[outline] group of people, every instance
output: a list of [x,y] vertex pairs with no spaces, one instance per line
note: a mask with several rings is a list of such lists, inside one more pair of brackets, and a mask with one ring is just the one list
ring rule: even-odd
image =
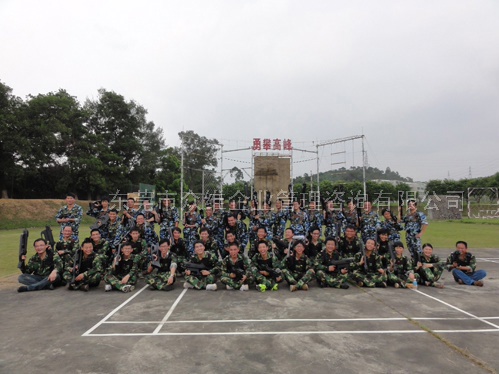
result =
[[[236,202],[231,202],[228,210],[223,210],[220,203],[215,202],[202,213],[193,202],[184,215],[182,223],[177,209],[169,199],[163,199],[159,207],[154,208],[149,200],[144,200],[139,208],[134,198],[129,199],[120,216],[106,197],[91,205],[87,214],[96,217],[96,223],[91,229],[90,236],[79,243],[79,227],[84,211],[76,202],[74,194],[67,194],[65,206],[59,210],[56,219],[61,226],[60,240],[52,245],[42,238],[34,240],[35,255],[31,257],[19,278],[19,292],[48,289],[67,284],[68,289],[88,291],[104,281],[106,292],[114,289],[126,292],[133,290],[139,278],[143,278],[152,290],[173,290],[177,277],[184,276],[184,288],[216,290],[218,279],[225,288],[247,291],[254,286],[258,291],[277,290],[282,282],[286,283],[291,291],[306,290],[314,279],[319,287],[349,288],[349,286],[410,288],[418,284],[443,288],[439,279],[444,269],[451,271],[456,282],[469,285],[483,286],[484,270],[476,270],[476,258],[468,252],[466,242],[458,241],[454,252],[443,262],[434,254],[432,244],[419,244],[428,224],[424,214],[418,211],[416,201],[409,201],[407,213],[398,220],[389,209],[384,209],[380,218],[367,201],[361,210],[351,201],[346,209],[335,209],[333,202],[318,204],[312,200],[306,209],[296,200],[289,209],[279,200],[273,210],[266,201],[261,211],[255,207],[237,209]],[[411,256],[405,256],[399,232],[404,229],[406,233],[407,247]],[[159,224],[159,236],[154,227]]]

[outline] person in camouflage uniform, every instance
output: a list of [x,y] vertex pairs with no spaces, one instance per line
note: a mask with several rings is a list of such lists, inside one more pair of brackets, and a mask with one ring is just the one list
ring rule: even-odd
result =
[[371,202],[367,201],[364,204],[364,208],[360,219],[361,225],[361,235],[364,242],[368,239],[372,239],[376,240],[377,236],[377,230],[381,228],[381,223],[377,213],[372,210],[372,206]]
[[[18,288],[18,292],[35,291],[46,289],[53,289],[60,285],[64,285],[61,279],[61,275],[63,271],[63,263],[58,254],[48,249],[49,247],[44,239],[35,239],[33,244],[36,254],[29,259],[28,263],[23,269],[23,274],[19,275],[18,282],[24,285]],[[25,256],[21,259],[25,262]]]
[[184,215],[184,228],[183,232],[186,245],[191,256],[194,252],[194,244],[198,239],[198,230],[201,225],[201,218],[198,212],[197,213],[197,208],[196,203],[192,202],[188,210]]
[[444,285],[438,282],[440,278],[445,267],[445,262],[441,262],[438,256],[433,254],[433,246],[429,243],[425,243],[423,246],[423,253],[420,257],[421,262],[421,266],[417,270],[420,277],[421,282],[420,283],[426,286],[434,287],[443,289]]
[[288,216],[290,223],[290,227],[293,229],[294,235],[301,235],[305,236],[307,232],[308,225],[308,217],[306,213],[302,210],[298,201],[293,201],[293,209]]
[[335,210],[333,201],[327,201],[327,209],[324,210],[324,218],[323,222],[325,226],[325,238],[339,238],[343,231],[343,227],[345,223],[346,218],[341,210]]
[[316,257],[318,253],[322,251],[324,243],[323,242],[320,238],[321,233],[319,228],[312,228],[310,232],[308,240],[304,243],[306,244],[305,253],[307,257],[312,258],[312,259]]
[[360,228],[359,227],[359,222],[360,218],[358,212],[357,207],[353,200],[350,200],[347,205],[347,210],[345,210],[344,214],[345,218],[344,225],[342,229],[343,232],[345,232],[347,228],[347,227],[352,226],[356,229]]
[[361,239],[358,238],[355,226],[346,226],[344,237],[341,237],[338,243],[338,250],[342,257],[352,257],[356,254],[360,252],[363,246]]
[[63,235],[60,241],[55,244],[55,251],[59,256],[63,262],[64,266],[71,262],[71,260],[75,252],[79,247],[73,238],[73,232],[71,226],[66,226],[63,230]]
[[106,267],[111,263],[114,255],[107,241],[101,237],[100,229],[91,229],[91,240],[93,247],[93,251],[97,254],[104,256]]
[[104,279],[106,283],[105,290],[106,292],[115,289],[124,292],[129,292],[133,291],[137,282],[137,277],[139,270],[138,264],[140,260],[139,256],[133,254],[132,244],[126,241],[122,246],[115,258],[112,265],[108,269]]
[[338,262],[342,260],[337,248],[336,241],[334,238],[327,238],[325,247],[315,258],[314,265],[316,272],[316,277],[318,282],[321,287],[331,287],[335,288],[348,289],[349,285],[347,284],[348,278],[348,272],[349,264],[346,263],[342,264],[332,264],[332,262]]
[[456,250],[447,258],[446,267],[449,271],[451,271],[455,281],[460,284],[471,285],[482,287],[484,283],[482,279],[486,277],[487,273],[483,270],[476,270],[476,260],[475,256],[468,252],[468,244],[464,241],[458,241],[456,244]]
[[200,237],[200,239],[203,243],[205,246],[205,250],[218,256],[220,261],[222,256],[217,244],[214,240],[211,239],[209,230],[206,228],[201,228],[199,233]]
[[291,249],[295,241],[294,238],[294,233],[293,228],[289,227],[285,229],[284,234],[284,239],[280,240],[276,238],[274,238],[273,244],[273,248],[277,249],[276,254],[276,255],[281,261],[286,255],[287,257],[288,252],[291,252]]
[[78,244],[79,228],[83,215],[83,208],[75,203],[76,196],[72,193],[68,193],[65,200],[67,204],[60,209],[55,217],[57,222],[61,226],[60,233],[60,238],[62,241],[63,235],[63,231],[66,226],[71,226],[73,233],[73,240]]
[[123,226],[127,229],[129,229],[133,228],[136,224],[135,220],[136,216],[136,215],[140,213],[140,209],[136,208],[136,203],[134,198],[130,196],[127,200],[127,204],[123,206],[123,213],[121,221]]
[[268,236],[267,228],[263,226],[258,228],[256,238],[250,245],[248,252],[248,257],[251,258],[257,253],[258,253],[258,244],[263,241],[267,242],[268,245],[271,246],[271,242],[268,238],[267,234]]
[[323,221],[324,217],[322,211],[319,209],[317,209],[317,203],[314,201],[310,201],[309,205],[309,209],[306,211],[307,219],[306,231],[307,235],[311,233],[314,229],[318,228],[321,234],[322,232]]
[[[203,289],[216,291],[217,287],[216,284],[216,277],[220,270],[220,265],[215,254],[205,251],[205,245],[200,241],[196,241],[194,245],[194,254],[186,265],[184,288],[194,288],[199,290]],[[203,265],[204,269],[200,270],[197,275],[193,269],[189,269],[189,264]]]
[[283,239],[284,232],[288,218],[288,212],[285,208],[284,210],[282,200],[276,200],[276,211],[272,214],[274,214],[273,219],[273,228],[272,230],[273,234],[273,238]]
[[151,228],[152,231],[155,232],[155,222],[159,222],[159,215],[152,205],[149,199],[144,199],[142,203],[143,203],[143,208],[142,213],[144,216],[146,225]]
[[206,215],[205,216],[205,217],[201,219],[201,228],[206,228],[208,231],[211,237],[215,238],[214,237],[218,229],[218,227],[220,223],[217,218],[214,214],[213,208],[211,206],[207,206],[205,210]]
[[386,209],[386,208],[382,210],[382,214],[384,218],[384,219],[381,223],[381,228],[388,230],[389,234],[389,240],[393,242],[399,241],[401,240],[399,232],[403,229],[402,228],[401,226],[397,221],[396,215],[395,217],[390,210],[391,209]]
[[179,216],[178,209],[172,205],[171,199],[167,198],[162,200],[160,208],[158,209],[160,228],[160,239],[170,239],[171,233],[174,228],[179,226]]
[[280,263],[279,259],[273,253],[269,253],[269,246],[267,241],[260,241],[257,246],[258,252],[251,259],[253,277],[255,280],[257,290],[264,292],[267,290],[278,291],[278,283],[283,282],[282,273],[279,267]]
[[111,249],[113,250],[115,249],[114,244],[121,222],[121,218],[117,216],[118,214],[117,210],[113,208],[109,212],[109,219],[106,224],[106,225],[101,228],[101,235],[108,243]]
[[[78,249],[71,261],[71,263],[67,265],[63,277],[68,284],[68,290],[75,290],[79,289],[86,292],[89,291],[89,287],[96,287],[99,285],[103,275],[105,273],[106,257],[94,251],[92,240],[88,238],[82,242],[81,249]],[[73,282],[73,271],[76,274]],[[75,267],[74,263],[76,258],[77,263]]]
[[308,284],[315,276],[313,260],[309,258],[304,254],[305,248],[303,241],[297,241],[294,246],[292,255],[285,257],[281,264],[281,268],[283,277],[290,286],[290,291],[293,292],[297,290],[308,290]]
[[412,259],[407,257],[403,255],[404,249],[403,243],[399,241],[394,243],[395,254],[394,258],[390,259],[387,274],[387,280],[388,284],[396,288],[413,288],[413,282],[419,280],[419,275],[414,273],[414,267]]
[[103,196],[100,201],[92,202],[94,203],[89,203],[89,209],[86,214],[96,219],[95,223],[91,227],[91,229],[96,228],[100,230],[102,237],[106,237],[106,228],[109,217],[110,208],[109,207],[109,196]]
[[406,237],[406,241],[408,249],[414,261],[416,261],[418,256],[421,252],[421,238],[427,229],[428,223],[427,219],[425,214],[417,210],[417,202],[414,200],[409,200],[408,205],[408,210],[407,214],[404,218],[403,221],[405,225]]
[[157,244],[159,240],[158,236],[154,230],[150,225],[150,224],[146,222],[145,217],[143,214],[139,213],[136,217],[136,224],[135,228],[139,230],[141,238],[145,240],[149,248],[153,245]]
[[225,228],[226,237],[227,237],[227,233],[232,232],[235,236],[235,240],[239,242],[240,246],[241,253],[243,254],[248,242],[248,234],[246,226],[244,223],[236,219],[234,216],[230,215],[227,219],[227,225]]
[[177,271],[181,273],[185,272],[185,268],[184,266],[185,262],[187,262],[190,257],[184,241],[181,237],[181,230],[179,227],[175,227],[172,231],[173,239],[172,237],[170,250],[176,257]]
[[372,239],[368,239],[365,244],[365,250],[355,254],[354,259],[351,265],[351,270],[353,271],[351,279],[356,282],[359,287],[365,286],[366,287],[386,287],[387,276],[385,271],[383,270],[380,256],[375,253],[375,241]]
[[386,270],[388,268],[389,262],[395,255],[393,244],[393,242],[389,240],[389,230],[385,228],[381,228],[378,232],[377,248],[376,250],[377,254],[381,257],[382,263],[382,268]]
[[[149,284],[152,290],[159,290],[170,291],[174,289],[175,277],[177,266],[177,260],[175,255],[170,250],[170,243],[168,239],[162,239],[159,243],[159,253],[153,255],[153,260],[149,265],[148,270],[148,274],[146,278],[146,283]],[[154,269],[157,269],[155,273],[153,273]]]
[[150,250],[145,239],[141,237],[139,228],[134,227],[130,232],[130,236],[131,238],[129,242],[132,247],[134,256],[136,256],[136,260],[138,265],[138,272],[139,270],[138,276],[142,276],[147,270],[147,265],[149,258]]
[[217,201],[214,202],[213,215],[214,219],[212,237],[217,243],[219,249],[223,252],[224,244],[225,227],[224,220],[226,219],[225,213],[221,207],[221,204]]
[[220,281],[230,290],[234,289],[248,292],[249,288],[248,284],[253,282],[250,260],[246,256],[239,254],[239,245],[236,241],[229,246],[229,255],[222,261]]

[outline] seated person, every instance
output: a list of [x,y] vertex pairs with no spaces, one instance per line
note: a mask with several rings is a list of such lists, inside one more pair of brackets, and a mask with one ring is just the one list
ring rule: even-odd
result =
[[206,251],[203,242],[198,240],[194,244],[194,254],[185,265],[185,277],[184,288],[188,288],[203,289],[215,291],[217,290],[216,281],[216,277],[219,272],[219,264],[216,255]]
[[308,290],[308,284],[313,278],[315,273],[313,267],[313,261],[304,254],[305,248],[304,241],[298,240],[295,244],[291,255],[284,258],[281,264],[281,268],[283,276],[286,281],[290,286],[290,291],[293,292],[297,290]]
[[446,265],[448,270],[451,271],[454,278],[457,283],[482,287],[484,283],[482,281],[487,275],[484,270],[476,270],[476,261],[475,256],[468,252],[468,244],[464,241],[458,241],[456,244],[456,251],[454,252],[448,257]]
[[423,253],[420,257],[421,266],[417,270],[420,277],[420,283],[426,286],[430,286],[443,289],[444,285],[438,282],[444,269],[445,262],[440,261],[439,257],[433,254],[433,246],[429,243],[425,243],[423,246]]
[[387,286],[386,282],[387,278],[386,274],[382,267],[381,257],[375,252],[375,241],[372,239],[367,239],[365,245],[365,255],[362,251],[355,254],[351,267],[353,271],[352,275],[352,279],[356,282],[359,287],[381,287],[383,288]]
[[[177,269],[177,262],[175,254],[170,251],[170,239],[162,239],[159,244],[159,253],[152,253],[152,260],[149,265],[148,270],[148,274],[146,278],[146,283],[149,284],[152,290],[160,290],[169,291],[173,290],[174,286],[176,269]],[[154,269],[157,269],[155,273],[153,273]]]
[[327,238],[325,248],[315,258],[315,265],[317,281],[321,287],[331,287],[344,289],[348,289],[350,287],[347,283],[348,279],[348,271],[350,264],[348,260],[341,263],[341,258],[336,246],[336,240],[333,238]]
[[252,277],[250,261],[246,256],[240,254],[239,243],[235,242],[229,246],[229,255],[222,262],[222,269],[220,281],[225,284],[227,289],[231,290],[234,289],[244,291],[250,290],[248,284],[252,282]]
[[105,289],[106,292],[115,289],[126,293],[134,290],[134,286],[137,282],[137,277],[139,270],[138,265],[141,260],[140,255],[134,255],[132,245],[130,242],[126,242],[121,246],[113,262],[113,264],[108,270],[105,276],[105,280],[106,284]]
[[395,254],[394,258],[390,259],[388,268],[387,275],[388,284],[396,288],[413,288],[413,282],[418,280],[419,276],[418,274],[414,274],[412,258],[410,259],[403,254],[404,250],[404,247],[402,242],[399,241],[394,243],[395,250]]
[[268,242],[265,240],[258,243],[258,253],[253,256],[252,261],[252,270],[256,285],[257,290],[264,292],[267,290],[278,291],[278,283],[282,282],[282,274],[280,268],[280,262],[277,257],[273,253],[269,253],[269,247]]
[[[89,291],[89,287],[96,287],[99,285],[105,269],[105,265],[107,261],[104,255],[101,255],[94,251],[92,239],[88,238],[82,242],[82,246],[71,260],[71,263],[67,266],[63,276],[65,280],[69,283],[68,288],[70,290],[76,290]],[[75,264],[75,258],[77,263]]]

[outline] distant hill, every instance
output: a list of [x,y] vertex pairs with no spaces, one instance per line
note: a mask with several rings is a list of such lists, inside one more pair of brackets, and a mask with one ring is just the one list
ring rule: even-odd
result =
[[[342,168],[319,173],[319,178],[321,181],[342,182],[346,182],[363,181],[363,171],[362,167],[352,167],[349,169]],[[373,180],[377,179],[386,180],[392,180],[404,182],[413,182],[413,178],[403,178],[397,171],[392,171],[388,166],[385,171],[372,167],[368,167],[366,170],[366,180]],[[294,178],[294,184],[299,184],[305,182],[309,183],[311,176],[306,173],[302,176]],[[316,181],[316,176],[314,173],[311,178]]]

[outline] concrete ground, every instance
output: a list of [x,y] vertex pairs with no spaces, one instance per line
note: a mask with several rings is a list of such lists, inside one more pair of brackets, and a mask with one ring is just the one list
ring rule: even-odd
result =
[[[397,289],[361,289],[354,286],[347,290],[321,289],[312,284],[311,290],[292,293],[283,285],[279,291],[261,293],[252,288],[249,292],[221,290],[214,292],[182,289],[183,278],[179,280],[176,289],[170,292],[152,291],[141,280],[133,293],[103,292],[103,284],[87,293],[63,289],[18,294],[16,284],[0,289],[0,373],[252,373],[258,372],[281,373],[403,373],[452,372],[480,373],[499,371],[499,356],[496,352],[499,339],[498,289],[499,249],[473,250],[478,259],[476,267],[488,271],[484,288],[456,285],[449,272],[444,272],[445,289],[421,287],[417,290]],[[444,258],[449,254],[448,250],[436,252]]]

